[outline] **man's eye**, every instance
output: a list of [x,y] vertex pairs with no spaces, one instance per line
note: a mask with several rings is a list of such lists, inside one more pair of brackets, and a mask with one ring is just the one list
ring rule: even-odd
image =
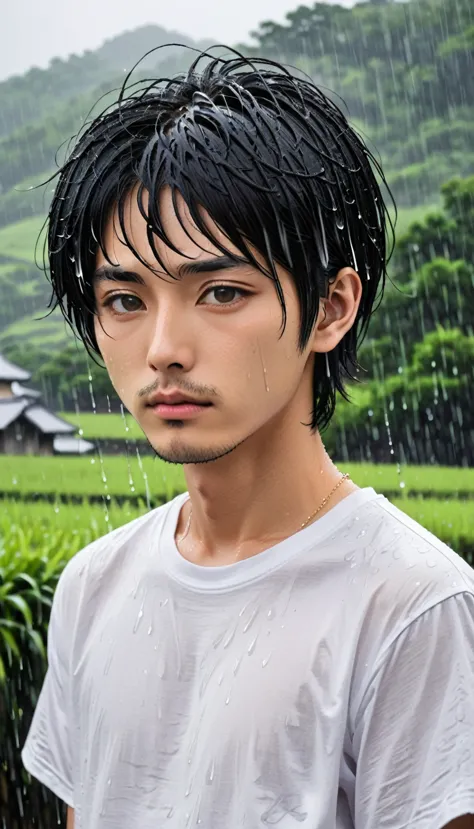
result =
[[[123,293],[120,294],[110,295],[103,303],[102,307],[111,307],[114,314],[119,315],[125,315],[134,311],[139,310],[137,306],[133,307],[133,302],[137,303],[138,307],[141,303],[141,300],[134,295],[130,295]],[[123,308],[126,310],[119,310],[113,305],[119,301],[123,303]],[[129,301],[132,300],[132,307],[130,307]]]
[[246,291],[230,285],[222,285],[218,286],[214,286],[205,293],[203,298],[207,298],[212,297],[214,301],[206,301],[206,304],[215,305],[230,305],[247,295]]

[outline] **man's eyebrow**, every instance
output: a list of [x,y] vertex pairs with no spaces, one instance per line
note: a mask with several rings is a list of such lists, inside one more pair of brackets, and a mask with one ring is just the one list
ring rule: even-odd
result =
[[223,255],[206,259],[194,260],[188,263],[184,263],[177,269],[180,276],[208,273],[224,270],[228,270],[251,264],[247,260],[242,257]]
[[[178,273],[181,277],[191,275],[234,269],[243,265],[247,265],[251,264],[248,260],[238,257],[224,255],[206,259],[196,260],[192,260],[188,263],[183,263],[178,269]],[[113,266],[104,265],[100,267],[95,271],[92,281],[94,286],[105,281],[118,281],[146,285],[145,280],[136,272]]]
[[118,267],[106,266],[101,266],[94,272],[92,280],[93,285],[95,286],[104,281],[115,281],[135,283],[146,285],[145,281],[138,273]]

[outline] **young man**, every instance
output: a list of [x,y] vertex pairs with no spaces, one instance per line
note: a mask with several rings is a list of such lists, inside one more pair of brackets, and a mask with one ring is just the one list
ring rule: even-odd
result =
[[93,353],[102,355],[117,393],[143,429],[158,458],[184,466],[188,492],[90,544],[65,569],[56,592],[49,632],[49,668],[23,755],[25,767],[69,805],[69,825],[81,829],[224,829],[303,826],[309,829],[435,829],[474,826],[474,573],[464,560],[369,487],[362,490],[340,472],[325,452],[320,431],[333,414],[336,394],[357,368],[356,351],[386,274],[385,207],[368,152],[337,107],[309,82],[296,79],[272,62],[234,58],[192,65],[187,75],[134,93],[87,128],[61,171],[49,218],[49,251],[53,289],[64,314]]

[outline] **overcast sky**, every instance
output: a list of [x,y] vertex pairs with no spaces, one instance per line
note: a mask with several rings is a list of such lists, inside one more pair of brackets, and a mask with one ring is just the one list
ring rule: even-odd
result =
[[[198,39],[207,37],[230,45],[248,40],[249,32],[257,27],[260,21],[267,19],[283,22],[286,13],[303,4],[303,0],[5,0],[2,4],[0,35],[0,79],[23,72],[32,66],[46,67],[53,56],[62,57],[98,47],[106,38],[151,22]],[[339,0],[342,5],[351,6],[353,0]],[[304,5],[312,5],[312,0],[305,0]]]

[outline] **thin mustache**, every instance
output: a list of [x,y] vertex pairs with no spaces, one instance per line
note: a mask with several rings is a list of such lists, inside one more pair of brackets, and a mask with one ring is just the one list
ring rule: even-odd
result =
[[216,390],[211,387],[199,387],[184,383],[169,383],[165,385],[156,385],[139,393],[139,398],[149,397],[157,393],[161,393],[165,394],[171,390],[180,392],[201,398],[212,396],[216,398],[219,396]]

